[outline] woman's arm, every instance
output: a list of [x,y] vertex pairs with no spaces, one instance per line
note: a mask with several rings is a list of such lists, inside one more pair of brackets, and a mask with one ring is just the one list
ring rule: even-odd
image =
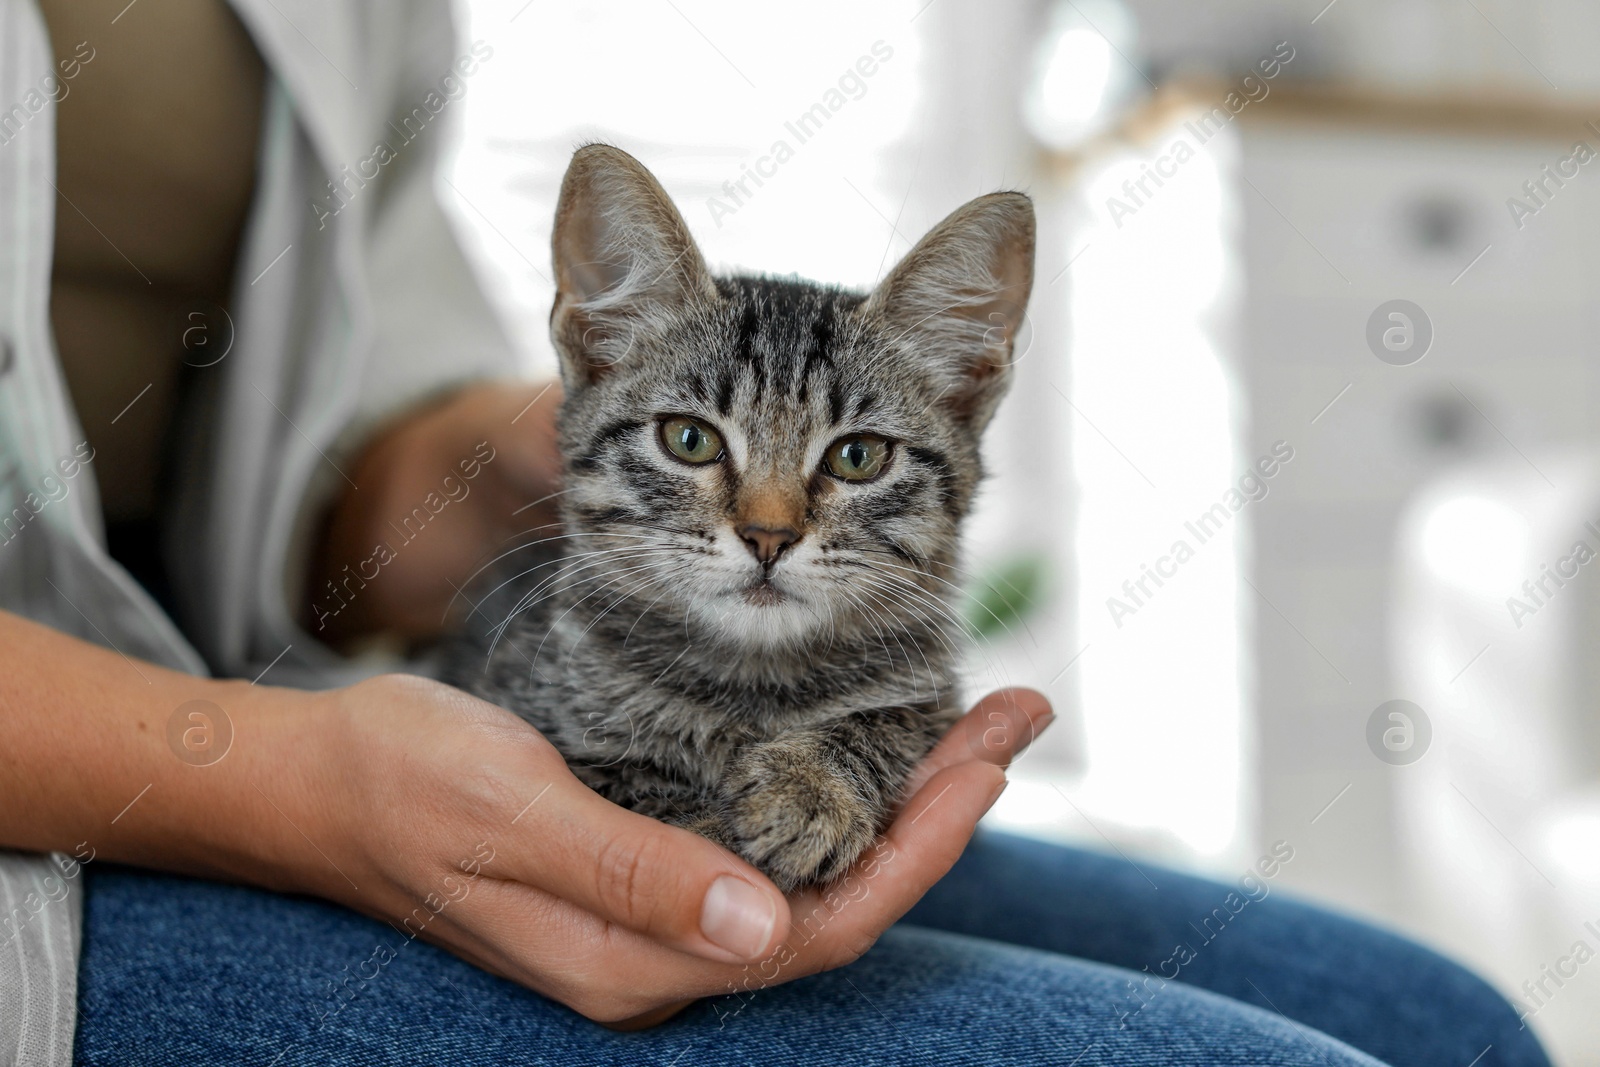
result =
[[[424,679],[394,675],[319,694],[195,678],[120,656],[0,611],[0,645],[9,655],[0,679],[0,846],[54,850],[321,896],[369,914],[612,1025],[642,1025],[658,1021],[697,997],[786,981],[856,959],[948,869],[1005,781],[1002,768],[1044,724],[1049,706],[1037,693],[1015,689],[988,697],[944,740],[916,774],[919,789],[886,834],[837,887],[784,899],[758,871],[705,839],[610,804],[575,780],[551,744],[511,713]],[[219,759],[215,741],[231,728],[231,741]]]
[[[259,784],[288,804],[306,789],[304,753],[314,697],[294,691],[193,677],[92,645],[5,612],[0,612],[0,647],[5,650],[6,669],[0,673],[0,844],[22,849],[74,851],[81,844],[102,859],[286,887],[298,851],[293,828],[261,819],[262,799],[249,785]],[[188,763],[168,743],[169,721],[190,701],[208,701],[189,710],[221,709],[210,725],[219,734],[231,726],[232,744],[220,762],[203,767],[207,738],[196,732],[188,735]],[[204,729],[204,723],[184,718],[183,729]]]
[[[303,622],[314,635],[337,647],[380,631],[418,642],[435,636],[444,628],[448,609],[479,566],[504,547],[554,533],[560,466],[555,421],[562,394],[556,381],[536,383],[486,382],[469,386],[428,407],[407,413],[373,435],[351,471],[352,484],[333,505],[312,565]],[[359,596],[341,596],[352,572],[378,575],[358,583]],[[377,544],[396,546],[393,557],[379,566],[372,560]]]

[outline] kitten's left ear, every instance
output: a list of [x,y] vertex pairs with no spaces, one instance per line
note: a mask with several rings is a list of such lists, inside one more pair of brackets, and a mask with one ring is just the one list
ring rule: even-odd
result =
[[983,428],[1008,386],[1016,336],[1021,328],[1032,284],[1036,225],[1031,199],[1020,192],[1000,192],[974,199],[955,211],[919,241],[869,297],[862,313],[887,321],[892,336],[904,338],[923,354],[943,386],[942,405],[977,431]]

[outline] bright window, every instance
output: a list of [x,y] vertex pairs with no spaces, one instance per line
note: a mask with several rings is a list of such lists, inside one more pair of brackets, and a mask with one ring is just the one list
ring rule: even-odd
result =
[[[1071,307],[1072,452],[1080,491],[1076,541],[1080,632],[1089,647],[1078,666],[1088,769],[1071,795],[1087,816],[1196,859],[1219,861],[1244,841],[1246,720],[1241,680],[1240,544],[1249,505],[1225,521],[1199,522],[1237,484],[1249,459],[1234,450],[1235,414],[1225,363],[1229,305],[1237,286],[1232,247],[1236,211],[1231,192],[1238,145],[1226,130],[1199,146],[1183,126],[1175,124],[1143,149],[1126,151],[1096,165],[1078,185],[1083,224],[1075,236]],[[1159,183],[1148,176],[1158,165],[1170,174]],[[1192,152],[1174,153],[1177,143],[1187,142]]]
[[905,192],[887,182],[889,153],[906,136],[918,101],[920,45],[911,2],[863,5],[837,0],[778,7],[717,0],[674,0],[657,3],[508,3],[472,0],[465,40],[483,39],[495,52],[468,83],[462,142],[450,177],[471,256],[520,344],[546,370],[554,365],[545,330],[552,298],[548,239],[560,181],[573,149],[591,139],[611,142],[641,158],[674,197],[712,266],[791,273],[844,284],[870,285],[906,246],[887,252],[895,209]]

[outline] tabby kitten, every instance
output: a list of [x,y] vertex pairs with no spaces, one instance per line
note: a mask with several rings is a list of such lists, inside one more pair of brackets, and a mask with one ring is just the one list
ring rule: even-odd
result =
[[602,144],[577,151],[562,185],[553,240],[557,291],[551,326],[566,395],[559,422],[565,468],[564,533],[541,541],[512,582],[487,654],[457,655],[448,680],[525,718],[559,748],[579,778],[613,802],[698,832],[742,855],[786,890],[839,877],[886,824],[907,774],[962,712],[957,682],[962,641],[955,570],[961,526],[980,476],[979,437],[1008,384],[1014,344],[1031,286],[1035,227],[1030,199],[1011,191],[976,198],[943,221],[868,295],[787,279],[711,276],[683,220],[653,176],[629,154]]

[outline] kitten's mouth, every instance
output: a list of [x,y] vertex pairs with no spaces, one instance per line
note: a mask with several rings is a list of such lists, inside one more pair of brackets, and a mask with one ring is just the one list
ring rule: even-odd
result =
[[774,606],[783,602],[786,598],[786,594],[774,584],[769,576],[763,575],[742,590],[742,595],[746,602],[756,606]]

